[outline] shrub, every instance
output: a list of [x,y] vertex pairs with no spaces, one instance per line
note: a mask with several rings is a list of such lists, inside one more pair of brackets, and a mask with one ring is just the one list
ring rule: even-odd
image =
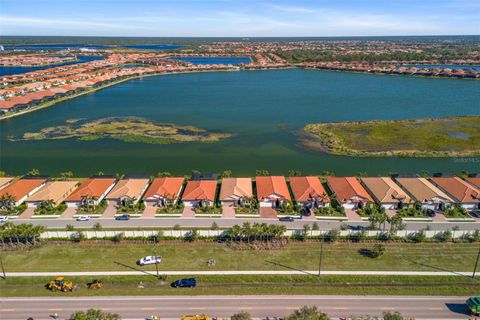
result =
[[77,231],[77,232],[71,235],[71,239],[76,242],[80,242],[86,239],[86,237],[84,233],[80,231]]
[[211,229],[213,230],[217,230],[219,227],[217,223],[215,222],[214,221],[211,225]]
[[113,236],[112,239],[113,242],[120,243],[124,238],[125,234],[122,232],[123,233],[118,233]]
[[66,230],[69,231],[74,231],[74,229],[75,229],[73,225],[69,224],[68,223],[65,227]]
[[181,228],[182,227],[178,224],[176,224],[173,226],[173,230],[180,230]]
[[247,312],[245,311],[241,311],[237,313],[236,313],[229,318],[232,320],[250,320],[252,319],[251,315]]
[[312,226],[312,230],[316,231],[320,230],[319,226],[317,222],[314,222]]
[[101,224],[97,222],[97,223],[94,224],[93,229],[93,230],[97,231],[101,231],[103,228]]
[[323,313],[315,306],[305,306],[300,309],[294,311],[293,313],[286,317],[286,320],[330,320],[330,319],[327,314]]
[[333,242],[337,240],[338,239],[340,235],[340,231],[336,229],[332,229],[325,234],[324,239],[329,242]]
[[184,237],[186,241],[192,242],[197,240],[199,236],[199,234],[198,230],[194,228],[195,229],[193,229],[185,234],[185,237]]

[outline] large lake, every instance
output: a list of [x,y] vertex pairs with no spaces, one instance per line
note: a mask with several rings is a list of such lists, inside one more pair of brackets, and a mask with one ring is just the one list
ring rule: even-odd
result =
[[[360,158],[330,155],[306,150],[299,146],[295,132],[307,123],[327,121],[416,118],[461,115],[480,115],[479,93],[480,85],[479,81],[344,73],[324,71],[291,69],[292,70],[224,72],[170,75],[137,79],[71,100],[43,110],[0,122],[1,133],[0,168],[12,174],[22,174],[35,167],[45,174],[56,174],[70,169],[77,175],[87,175],[102,171],[106,173],[137,173],[167,171],[177,174],[188,174],[192,170],[218,172],[224,169],[231,169],[235,175],[253,175],[256,169],[266,169],[275,174],[285,174],[292,168],[307,174],[333,170],[338,176],[363,172],[374,175],[396,172],[403,173],[438,172],[479,171],[480,158],[438,158],[434,159],[416,158]],[[159,122],[192,125],[214,131],[235,133],[236,137],[212,144],[172,144],[168,145],[133,143],[127,143],[115,140],[79,141],[73,139],[50,141],[27,141],[13,142],[6,140],[7,135],[20,136],[25,132],[37,131],[45,127],[65,124],[66,119],[75,118],[97,119],[110,116],[138,116]]]

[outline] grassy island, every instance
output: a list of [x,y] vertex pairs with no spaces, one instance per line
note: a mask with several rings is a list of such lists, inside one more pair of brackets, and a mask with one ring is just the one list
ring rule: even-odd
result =
[[467,116],[465,117],[451,117],[432,119],[399,120],[385,121],[344,122],[309,124],[304,127],[302,134],[303,139],[302,144],[309,149],[325,151],[333,154],[353,156],[389,156],[412,157],[442,157],[465,156],[480,156],[480,116]]
[[90,141],[105,138],[111,138],[120,140],[126,142],[137,142],[155,144],[162,144],[188,142],[216,142],[231,137],[231,134],[206,132],[206,130],[190,126],[180,126],[172,124],[160,124],[137,117],[110,117],[90,121],[86,121],[82,119],[71,119],[67,120],[67,124],[53,127],[47,127],[37,132],[26,132],[21,139],[11,138],[11,140],[52,140],[74,138],[85,141]]

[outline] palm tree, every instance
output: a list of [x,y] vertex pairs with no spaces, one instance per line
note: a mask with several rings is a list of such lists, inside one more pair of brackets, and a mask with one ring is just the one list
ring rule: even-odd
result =
[[53,200],[49,199],[49,200],[42,201],[40,205],[40,208],[47,210],[53,210],[55,206],[55,202]]
[[14,196],[8,193],[4,193],[0,198],[0,209],[8,211],[14,209],[16,202],[16,200]]
[[67,172],[62,172],[60,175],[62,179],[63,180],[65,181],[72,178],[73,176],[73,172],[71,171],[65,171]]

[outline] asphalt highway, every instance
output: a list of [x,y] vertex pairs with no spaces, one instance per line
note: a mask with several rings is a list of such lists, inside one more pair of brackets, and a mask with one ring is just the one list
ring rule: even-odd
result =
[[[105,228],[120,228],[157,227],[170,228],[176,225],[186,228],[209,228],[215,221],[220,228],[230,227],[236,224],[240,225],[246,222],[253,222],[273,224],[281,224],[285,225],[290,229],[301,229],[306,223],[311,225],[316,221],[321,230],[339,229],[343,222],[339,221],[309,220],[305,220],[297,219],[293,222],[281,222],[276,219],[262,219],[258,218],[252,219],[237,218],[233,219],[219,218],[161,218],[151,219],[133,218],[127,221],[118,221],[112,218],[93,218],[89,221],[81,222],[74,219],[66,219],[56,218],[54,219],[12,219],[11,221],[15,223],[31,223],[35,225],[42,225],[48,228],[64,228],[68,224],[72,225],[77,228],[92,228],[94,224],[99,223]],[[476,230],[480,228],[479,222],[406,222],[406,230],[414,231],[426,228],[428,225],[431,230],[450,230],[458,225],[458,230]],[[344,222],[353,228],[364,227],[368,227],[369,221]]]
[[435,319],[439,320],[448,319],[468,319],[468,311],[464,303],[467,297],[366,296],[163,296],[141,297],[105,297],[98,296],[90,297],[54,298],[50,297],[28,298],[4,298],[0,300],[0,319],[16,320],[31,317],[36,320],[49,319],[50,314],[57,313],[60,319],[64,319],[75,311],[96,308],[120,314],[123,319],[144,319],[154,314],[162,319],[178,319],[182,315],[206,314],[210,316],[227,317],[241,310],[247,311],[254,317],[258,318],[265,317],[284,316],[305,305],[317,305],[321,311],[335,318],[353,315],[380,315],[385,311],[397,311],[406,316],[413,317],[417,320]]

